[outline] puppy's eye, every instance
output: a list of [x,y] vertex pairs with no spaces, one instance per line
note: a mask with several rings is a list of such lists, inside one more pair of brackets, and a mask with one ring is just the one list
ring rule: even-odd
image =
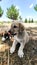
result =
[[18,27],[14,25],[14,28],[16,28]]

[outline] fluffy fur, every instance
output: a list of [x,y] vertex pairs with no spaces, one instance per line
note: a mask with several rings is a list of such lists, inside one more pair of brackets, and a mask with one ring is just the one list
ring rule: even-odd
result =
[[29,41],[29,37],[28,33],[27,33],[25,28],[23,24],[18,22],[13,22],[11,26],[11,33],[12,31],[15,35],[16,32],[16,35],[14,37],[14,41],[11,48],[10,49],[10,53],[13,53],[15,50],[16,46],[19,41],[20,45],[18,52],[18,55],[20,58],[23,57],[24,53],[23,51],[25,44]]

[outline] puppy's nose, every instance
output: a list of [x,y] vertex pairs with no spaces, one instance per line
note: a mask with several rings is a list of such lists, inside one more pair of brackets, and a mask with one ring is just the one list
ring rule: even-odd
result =
[[16,28],[18,27],[14,25],[14,28]]

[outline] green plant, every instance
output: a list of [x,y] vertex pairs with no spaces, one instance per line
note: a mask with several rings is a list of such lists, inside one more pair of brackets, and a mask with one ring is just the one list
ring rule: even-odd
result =
[[17,7],[13,5],[9,8],[7,8],[7,12],[5,13],[7,13],[7,17],[13,19],[13,20],[17,20],[19,15],[19,9],[15,8]]
[[0,18],[2,16],[3,12],[2,8],[1,7],[0,5]]

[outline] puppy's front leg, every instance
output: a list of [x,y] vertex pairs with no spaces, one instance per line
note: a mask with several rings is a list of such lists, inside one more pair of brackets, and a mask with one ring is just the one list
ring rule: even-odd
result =
[[13,53],[15,50],[17,42],[17,40],[14,40],[14,41],[11,48],[10,49],[10,53]]
[[23,51],[25,43],[24,45],[22,42],[18,51],[18,55],[20,58],[23,57],[24,53]]

